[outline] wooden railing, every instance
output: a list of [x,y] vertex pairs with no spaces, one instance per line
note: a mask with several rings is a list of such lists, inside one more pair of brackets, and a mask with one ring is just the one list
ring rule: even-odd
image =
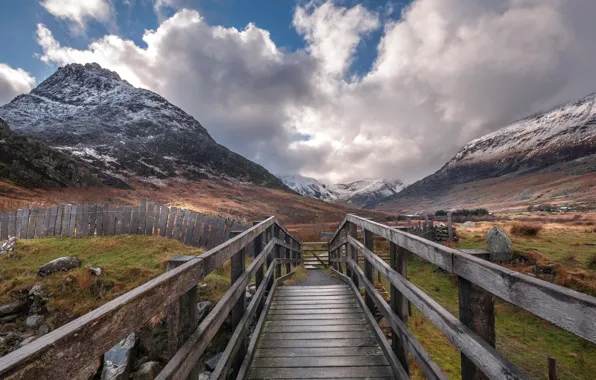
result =
[[[329,248],[330,261],[336,270],[342,273],[344,268],[354,283],[366,289],[365,303],[373,313],[376,307],[388,319],[393,331],[393,350],[407,372],[409,352],[428,379],[446,379],[445,375],[407,327],[408,311],[408,301],[418,308],[462,352],[462,378],[466,380],[483,378],[483,374],[492,379],[527,379],[527,375],[515,366],[495,349],[494,308],[493,295],[524,309],[588,341],[596,343],[596,298],[519,273],[462,252],[354,215],[347,215],[330,241]],[[416,255],[448,272],[458,276],[460,317],[459,320],[407,279],[407,253]],[[377,271],[387,279],[391,286],[391,300],[388,304],[373,286],[373,270]],[[374,254],[373,238],[375,234],[389,241],[390,255],[390,265]],[[357,227],[364,229],[364,245],[357,238]],[[364,257],[364,269],[358,267],[358,256]]]
[[[232,238],[199,256],[187,256],[170,259],[167,272],[21,348],[0,358],[0,379],[88,379],[97,369],[97,363],[102,354],[131,333],[147,323],[151,318],[163,312],[167,312],[168,344],[175,354],[159,375],[157,379],[198,379],[196,363],[226,318],[231,312],[234,334],[217,369],[215,378],[225,378],[231,369],[237,370],[242,362],[247,342],[246,335],[249,323],[262,307],[263,297],[272,284],[274,276],[281,273],[281,265],[285,264],[288,271],[300,261],[300,241],[291,236],[275,217],[270,217],[245,231],[234,232]],[[196,312],[197,284],[209,274],[231,258],[231,287],[202,322],[198,324]],[[253,275],[256,276],[257,291],[250,304],[245,311],[245,289]],[[246,248],[253,242],[256,255],[250,266],[245,269]],[[265,262],[268,268],[266,277],[264,273]]]

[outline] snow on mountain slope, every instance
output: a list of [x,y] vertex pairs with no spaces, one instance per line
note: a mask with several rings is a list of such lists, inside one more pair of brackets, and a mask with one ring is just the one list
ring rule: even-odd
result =
[[152,183],[158,183],[165,178],[180,177],[189,179],[212,178],[231,178],[269,187],[286,188],[283,183],[261,166],[256,164],[216,143],[202,125],[194,118],[159,95],[147,90],[136,88],[120,78],[117,73],[102,68],[97,64],[70,64],[60,69],[28,94],[18,96],[8,104],[0,107],[0,115],[16,133],[30,135],[64,152],[89,163],[96,171],[109,174],[124,180],[131,177]]
[[336,201],[349,203],[362,207],[372,202],[376,202],[383,198],[396,194],[404,188],[404,184],[398,180],[364,180],[343,184],[326,185],[313,178],[296,175],[279,175],[278,177],[290,188],[303,195],[308,196],[330,202]]
[[[596,154],[596,93],[575,102],[571,102],[547,112],[529,117],[472,141],[467,144],[448,162],[437,172],[409,186],[403,191],[382,201],[376,206],[385,210],[391,210],[391,204],[398,205],[403,209],[402,199],[407,199],[413,202],[415,198],[438,199],[445,196],[447,190],[457,185],[487,179],[505,176],[509,179],[514,176],[527,176],[544,169]],[[574,165],[563,165],[568,170]],[[463,203],[464,199],[452,198]]]

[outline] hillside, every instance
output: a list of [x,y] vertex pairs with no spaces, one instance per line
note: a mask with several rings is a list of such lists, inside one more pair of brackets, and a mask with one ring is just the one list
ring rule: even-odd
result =
[[345,204],[349,206],[363,207],[369,204],[374,204],[387,197],[397,193],[406,186],[399,180],[361,180],[343,184],[343,183],[328,185],[318,181],[316,179],[299,175],[279,175],[278,177],[289,187],[298,193],[306,196],[330,202]]
[[596,170],[596,95],[591,95],[576,102],[572,102],[542,114],[532,116],[468,143],[447,163],[435,173],[411,185],[399,193],[370,207],[381,210],[413,212],[432,209],[491,205],[496,209],[517,208],[540,202],[589,202],[593,191],[593,175]]
[[136,88],[120,78],[117,73],[104,69],[96,64],[70,64],[61,68],[29,93],[17,97],[8,104],[0,107],[0,115],[16,133],[29,135],[61,151],[86,162],[97,172],[114,176],[126,181],[132,179],[152,184],[168,178],[205,179],[224,178],[273,188],[288,189],[283,183],[262,167],[216,143],[203,126],[195,119],[157,94],[147,90]]

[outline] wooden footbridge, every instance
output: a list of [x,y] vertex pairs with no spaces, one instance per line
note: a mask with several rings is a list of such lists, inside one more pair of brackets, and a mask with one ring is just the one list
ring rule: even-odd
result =
[[[246,231],[231,231],[229,239],[198,257],[178,257],[170,260],[166,273],[19,349],[0,358],[0,379],[89,379],[95,374],[103,353],[156,316],[167,319],[169,359],[156,379],[198,379],[201,359],[209,345],[222,326],[231,324],[231,334],[211,379],[305,379],[309,378],[408,379],[413,362],[428,379],[444,379],[448,378],[408,328],[409,302],[435,325],[461,351],[462,379],[525,379],[529,377],[496,350],[493,295],[522,308],[592,343],[596,343],[596,298],[512,271],[478,257],[440,245],[400,230],[348,214],[329,243],[328,264],[344,285],[311,287],[282,286],[301,262],[302,243],[294,237],[273,217],[257,222]],[[458,319],[407,279],[407,255],[415,255],[458,277],[460,307]],[[196,315],[197,283],[231,259],[231,287],[200,324]],[[374,253],[374,235],[389,241],[390,264]],[[389,301],[379,293],[373,284],[375,270],[391,284]],[[377,315],[383,315],[391,326],[391,343],[377,325]],[[250,302],[246,303],[245,290],[254,277],[257,289]],[[246,252],[250,244],[256,254],[247,267]],[[357,238],[357,228],[364,232],[362,242]]]

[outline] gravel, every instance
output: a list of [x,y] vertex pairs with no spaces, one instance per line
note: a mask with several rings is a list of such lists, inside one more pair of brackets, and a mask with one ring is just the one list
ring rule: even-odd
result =
[[317,270],[309,270],[308,273],[308,277],[304,279],[300,279],[296,280],[293,286],[316,286],[339,285],[344,285],[344,282],[337,278],[333,278],[321,271]]

